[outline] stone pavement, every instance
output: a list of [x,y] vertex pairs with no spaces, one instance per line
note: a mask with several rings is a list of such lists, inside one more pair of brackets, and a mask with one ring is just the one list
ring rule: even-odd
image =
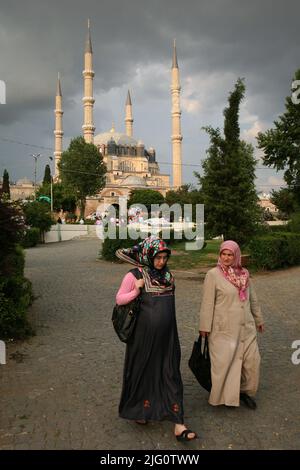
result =
[[207,402],[208,395],[196,382],[187,365],[192,346],[197,334],[202,285],[198,277],[178,272],[176,286],[177,318],[182,350],[182,371],[184,390],[186,423],[199,433],[200,439],[185,445],[177,442],[172,435],[173,425],[167,422],[153,423],[143,427],[119,418],[117,410],[121,387],[122,369],[125,346],[117,339],[111,324],[111,316],[115,293],[128,266],[96,260],[99,240],[78,240],[40,246],[26,251],[26,275],[32,280],[36,299],[29,313],[38,331],[36,336],[25,342],[7,344],[7,364],[0,367],[0,449],[101,449],[105,450],[124,449],[162,450],[201,449],[300,449],[300,365],[293,365],[291,343],[300,338],[299,302],[300,294],[300,267],[274,273],[255,276],[254,281],[265,316],[267,332],[259,338],[262,358],[261,383],[257,397],[258,409],[254,411],[244,408],[210,407]]

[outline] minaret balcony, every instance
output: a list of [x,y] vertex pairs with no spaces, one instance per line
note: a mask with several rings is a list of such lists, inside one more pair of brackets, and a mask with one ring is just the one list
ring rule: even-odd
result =
[[92,69],[84,69],[82,72],[83,76],[86,77],[88,76],[92,78],[94,77],[95,73]]
[[83,103],[86,104],[93,104],[95,103],[95,99],[92,97],[90,97],[86,96],[82,98]]

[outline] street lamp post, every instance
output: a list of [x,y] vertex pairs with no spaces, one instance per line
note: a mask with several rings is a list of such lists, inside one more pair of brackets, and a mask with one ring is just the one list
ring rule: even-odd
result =
[[[51,212],[53,212],[53,175],[51,170],[51,178],[50,182],[51,194]],[[53,161],[53,157],[51,156],[49,156],[49,159],[52,163]]]
[[39,156],[40,158],[41,154],[30,154],[34,159],[34,200],[36,200],[36,182],[37,166],[37,160]]

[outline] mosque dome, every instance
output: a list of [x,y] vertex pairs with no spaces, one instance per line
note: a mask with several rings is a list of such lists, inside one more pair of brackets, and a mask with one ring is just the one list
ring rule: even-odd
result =
[[110,131],[99,134],[94,137],[94,145],[103,145],[101,144],[107,145],[110,140],[113,139],[117,145],[126,146],[136,146],[137,144],[137,140],[125,134],[119,133],[115,131],[114,126]]

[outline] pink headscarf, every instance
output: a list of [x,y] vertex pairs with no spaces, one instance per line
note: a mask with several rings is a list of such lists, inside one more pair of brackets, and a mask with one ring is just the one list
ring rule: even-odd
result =
[[[248,270],[242,267],[241,262],[241,253],[239,245],[235,241],[231,240],[227,240],[221,244],[219,253],[218,266],[225,278],[230,282],[237,288],[239,292],[239,296],[240,300],[244,301],[247,299],[247,295],[246,291],[249,284],[249,274]],[[232,252],[234,256],[233,263],[229,268],[225,267],[222,263],[220,255],[226,249]]]

